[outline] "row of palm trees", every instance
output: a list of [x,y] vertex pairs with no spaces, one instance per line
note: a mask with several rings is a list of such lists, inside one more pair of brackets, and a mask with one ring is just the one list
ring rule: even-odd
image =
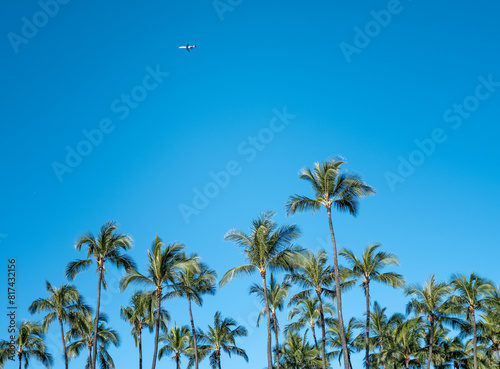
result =
[[[396,256],[379,250],[380,244],[370,245],[358,259],[350,249],[337,252],[331,208],[357,215],[359,198],[376,193],[372,187],[363,182],[358,176],[342,171],[343,159],[334,159],[301,171],[300,178],[309,182],[313,190],[313,196],[292,195],[286,203],[288,216],[300,211],[326,209],[333,250],[333,268],[329,263],[326,250],[314,252],[302,249],[293,243],[302,235],[297,225],[278,226],[273,219],[274,213],[268,211],[252,221],[249,233],[235,229],[229,231],[224,238],[240,247],[247,260],[246,264],[230,269],[219,282],[220,288],[232,281],[234,277],[258,272],[262,283],[252,285],[250,292],[256,294],[263,301],[267,327],[267,354],[268,368],[290,367],[289,360],[294,348],[320,350],[321,367],[325,369],[330,366],[331,352],[327,352],[326,344],[339,346],[336,354],[346,369],[351,367],[350,354],[354,340],[352,330],[361,326],[352,319],[345,328],[342,310],[342,293],[359,281],[365,293],[366,309],[364,343],[366,368],[384,363],[384,367],[393,360],[387,344],[374,353],[370,335],[373,324],[370,297],[370,281],[385,283],[397,288],[405,285],[401,275],[391,272],[381,272],[386,265],[398,265]],[[132,333],[139,349],[139,367],[142,369],[141,335],[144,328],[155,332],[152,369],[156,367],[156,359],[172,351],[179,360],[182,353],[188,355],[190,364],[197,369],[200,361],[209,354],[211,366],[220,368],[220,350],[246,357],[246,353],[236,345],[235,338],[246,335],[245,329],[229,318],[222,319],[219,312],[207,334],[196,328],[191,307],[192,303],[202,305],[202,295],[216,293],[217,277],[215,271],[209,269],[196,254],[186,255],[182,243],[164,244],[157,235],[147,255],[148,261],[146,271],[139,271],[133,260],[126,253],[132,246],[131,237],[117,232],[117,226],[113,221],[102,226],[98,236],[87,232],[76,241],[77,252],[86,249],[86,258],[68,263],[66,274],[69,281],[95,264],[98,272],[97,300],[95,311],[86,306],[73,286],[63,285],[64,297],[55,297],[58,290],[47,284],[47,289],[53,300],[52,305],[41,299],[34,302],[30,308],[31,313],[49,312],[39,330],[34,330],[35,341],[40,343],[38,352],[46,355],[42,361],[49,365],[52,359],[45,349],[41,335],[56,318],[59,322],[66,369],[70,357],[74,357],[85,347],[87,351],[87,368],[96,369],[97,359],[105,367],[113,367],[112,360],[106,351],[107,345],[119,343],[118,335],[104,326],[107,318],[100,311],[101,288],[106,286],[106,265],[110,264],[126,271],[119,288],[124,292],[131,284],[150,288],[146,291],[137,291],[132,297],[129,307],[122,307],[121,316],[133,325]],[[433,341],[442,313],[455,328],[467,326],[456,316],[461,294],[457,293],[446,299],[447,304],[443,312],[427,316],[430,326],[427,365],[428,369],[433,356]],[[187,299],[191,327],[175,327],[167,332],[168,314],[161,305],[166,298],[182,297]],[[302,290],[290,298],[290,318],[301,317],[286,327],[287,341],[279,345],[279,327],[276,312],[283,308],[287,291],[294,284]],[[477,329],[474,312],[482,307],[468,307],[467,321],[472,323],[474,369],[477,369]],[[296,331],[307,326],[312,330],[314,345],[308,344],[305,333],[301,338]],[[183,349],[158,348],[159,342],[170,342],[184,343]],[[27,363],[29,349],[23,352],[19,334],[18,343],[18,357]],[[278,283],[272,272],[287,272],[283,282]],[[487,305],[492,306],[491,287],[484,287],[483,296],[490,296]],[[313,308],[318,314],[317,320],[302,313]],[[445,292],[462,291],[454,281]],[[321,343],[317,344],[315,326],[321,328]],[[345,258],[347,266],[339,267],[338,254]],[[275,336],[274,362],[273,364],[272,330]],[[420,314],[417,303],[409,310]],[[69,324],[70,330],[64,334],[64,324]],[[337,339],[333,341],[331,332],[337,332]],[[419,294],[416,286],[412,291],[410,295]],[[78,337],[83,340],[77,346],[74,340]],[[267,285],[269,273],[272,285]],[[408,323],[396,326],[412,326]],[[318,360],[308,360],[312,364]]]

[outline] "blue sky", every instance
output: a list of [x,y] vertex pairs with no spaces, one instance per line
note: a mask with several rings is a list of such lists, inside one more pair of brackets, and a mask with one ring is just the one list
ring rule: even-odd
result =
[[[2,97],[0,149],[2,176],[0,251],[5,266],[7,258],[16,258],[18,320],[32,318],[25,309],[35,299],[44,295],[45,279],[54,285],[65,283],[64,270],[68,262],[81,257],[72,247],[76,238],[85,231],[96,232],[107,220],[118,220],[121,230],[134,238],[133,258],[144,271],[145,253],[157,233],[166,242],[183,241],[189,252],[197,252],[221,276],[229,269],[245,262],[238,248],[222,239],[231,227],[248,231],[251,220],[264,210],[275,210],[278,223],[297,223],[304,232],[299,244],[316,250],[324,246],[331,255],[325,212],[285,217],[284,204],[290,194],[311,194],[308,185],[298,180],[298,169],[339,154],[347,160],[346,169],[357,172],[378,191],[376,196],[362,200],[358,218],[335,213],[334,223],[339,245],[359,253],[369,242],[378,242],[401,259],[399,271],[410,282],[423,282],[432,272],[445,281],[454,273],[476,272],[499,283],[497,237],[499,197],[498,150],[500,87],[498,1],[443,1],[438,4],[419,0],[347,2],[250,1],[118,2],[41,2],[4,2],[1,6],[1,85]],[[251,361],[223,358],[223,368],[265,367],[265,327],[254,327],[259,302],[246,292],[257,276],[239,279],[205,300],[204,309],[194,308],[196,324],[204,329],[218,309],[247,327],[251,334],[240,341]],[[122,294],[111,287],[103,301],[103,309],[123,338],[120,348],[111,350],[118,369],[136,361],[137,354],[127,326],[118,316],[119,307],[126,304],[132,290]],[[402,292],[374,286],[372,298],[391,311],[403,311],[406,301]],[[75,283],[89,302],[94,301],[97,279],[92,270],[77,276]],[[345,294],[345,316],[361,316],[365,304],[361,289]],[[187,324],[186,301],[169,301],[166,306],[178,324]],[[63,367],[57,329],[51,329],[47,336],[57,369]],[[116,285],[121,273],[110,269],[109,281]],[[188,43],[198,45],[190,54],[177,48]],[[147,366],[153,349],[146,344],[144,355]],[[198,191],[213,196],[204,202],[196,198]],[[187,206],[196,211],[189,216],[181,212]],[[3,338],[7,326],[2,322],[0,329]],[[159,365],[173,366],[166,358]],[[217,185],[213,176],[225,179]],[[152,334],[144,338],[151,346]]]

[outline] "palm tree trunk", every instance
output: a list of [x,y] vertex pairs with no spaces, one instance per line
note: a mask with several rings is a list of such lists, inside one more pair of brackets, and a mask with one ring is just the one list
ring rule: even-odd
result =
[[139,357],[139,369],[142,369],[142,330],[139,330],[138,335],[138,339]]
[[22,356],[20,355],[18,355],[19,361],[19,369],[22,369],[22,364],[21,366],[22,362]]
[[[383,353],[384,349],[383,340],[381,337],[379,340],[380,349],[380,353]],[[384,357],[383,362],[383,369],[386,369],[387,367],[386,360]]]
[[65,361],[65,369],[68,369],[68,360],[66,347],[64,338],[63,323],[61,318],[58,314],[58,319],[59,319],[61,335],[63,348],[63,352]]
[[92,364],[92,346],[94,345],[92,345],[88,347],[88,361],[90,367]]
[[95,369],[96,360],[97,354],[97,341],[98,329],[99,315],[100,301],[101,289],[103,269],[103,262],[99,260],[99,271],[98,290],[96,310],[96,314],[94,324],[94,331],[93,348],[93,352],[91,364],[90,369]]
[[336,291],[337,310],[339,325],[340,337],[343,350],[344,362],[344,368],[349,369],[349,362],[350,362],[345,335],[343,320],[342,309],[341,295],[340,284],[340,279],[338,263],[336,243],[333,227],[331,215],[331,209],[329,206],[327,209],[328,214],[328,218],[331,236],[333,249],[334,263],[334,271]]
[[366,326],[365,343],[366,347],[365,358],[365,369],[369,369],[369,354],[370,350],[369,345],[369,341],[370,319],[370,304],[369,285],[369,281],[365,281],[364,284],[365,289],[366,307]]
[[156,365],[157,354],[158,348],[158,343],[160,326],[160,322],[161,302],[162,293],[161,289],[157,289],[156,293],[157,297],[157,311],[156,324],[156,328],[154,346],[154,353],[152,365],[152,369],[155,369]]
[[180,369],[180,357],[178,356],[176,356],[176,369]]
[[198,361],[197,342],[196,333],[195,328],[194,321],[192,313],[191,304],[191,300],[188,295],[188,303],[190,318],[191,326],[192,330],[194,347],[195,361],[195,369],[198,369]]
[[279,369],[280,369],[279,358],[279,345],[278,328],[278,324],[275,312],[273,312],[274,331],[275,335],[276,349],[276,353],[275,357],[276,363],[276,368]]
[[315,345],[316,348],[318,348],[317,337],[316,339],[315,329],[315,325],[314,323],[310,325],[311,330],[312,332]]
[[471,316],[473,331],[473,353],[474,365],[474,369],[477,369],[477,330],[475,318],[475,312],[476,311],[472,310],[472,318]]
[[218,369],[221,369],[221,358],[220,353],[219,351],[217,358],[218,365]]
[[270,311],[269,306],[267,289],[266,280],[266,275],[265,271],[261,271],[261,275],[263,282],[263,287],[265,302],[266,309],[267,323],[267,328],[268,334],[267,345],[268,367],[268,369],[272,369],[273,367],[272,363],[271,342],[271,338],[270,317]]
[[322,344],[321,348],[322,358],[322,365],[323,369],[326,369],[326,351],[325,347],[326,343],[326,333],[324,316],[323,307],[321,296],[321,292],[317,292],[318,299],[319,303],[320,317],[322,333]]
[[430,334],[429,347],[429,351],[427,363],[427,369],[430,369],[430,364],[431,366],[433,348],[434,336],[434,320],[432,317],[430,320]]

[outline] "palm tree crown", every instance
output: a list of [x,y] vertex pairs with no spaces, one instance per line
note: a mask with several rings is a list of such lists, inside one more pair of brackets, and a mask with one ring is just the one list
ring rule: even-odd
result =
[[29,365],[29,361],[33,358],[41,362],[46,367],[50,368],[53,363],[53,359],[50,353],[47,352],[45,343],[43,337],[43,329],[41,325],[35,322],[23,321],[18,329],[18,335],[15,340],[17,357],[19,361],[19,369],[21,369],[21,364],[24,359],[26,369]]
[[358,209],[358,200],[362,197],[376,193],[374,189],[362,181],[359,176],[341,171],[341,166],[346,162],[341,159],[333,159],[322,163],[315,163],[313,170],[306,168],[302,169],[300,173],[300,179],[309,182],[314,192],[314,197],[310,198],[306,196],[298,195],[294,195],[290,197],[286,204],[287,213],[290,215],[307,210],[312,210],[313,214],[323,206],[326,208],[327,212],[333,251],[335,284],[337,294],[336,298],[337,306],[337,311],[340,328],[340,339],[342,343],[344,355],[344,368],[348,369],[349,362],[347,346],[346,340],[344,336],[340,279],[336,243],[331,213],[332,207],[336,208],[339,212],[348,212],[356,217]]
[[240,230],[232,229],[225,236],[225,240],[234,242],[237,246],[241,247],[247,259],[248,264],[233,268],[226,273],[222,278],[220,282],[221,287],[232,280],[235,276],[243,274],[249,274],[258,271],[262,279],[266,311],[268,336],[267,345],[268,369],[272,369],[271,338],[271,319],[268,298],[266,276],[267,270],[292,270],[294,265],[294,257],[301,249],[292,245],[292,242],[300,236],[300,229],[295,225],[286,225],[279,227],[273,220],[274,212],[266,212],[252,221],[251,233],[247,234]]
[[381,270],[388,265],[400,265],[397,257],[392,254],[386,252],[378,251],[380,244],[371,244],[363,251],[361,259],[358,259],[351,250],[344,249],[338,254],[342,255],[350,266],[341,271],[345,278],[350,278],[354,281],[361,281],[361,286],[364,290],[366,300],[365,351],[365,367],[369,369],[370,361],[369,363],[370,342],[369,337],[370,327],[370,292],[369,288],[371,280],[390,285],[395,288],[404,286],[404,280],[402,275],[392,272],[388,272],[382,273]]
[[209,326],[207,333],[200,332],[200,340],[202,343],[200,350],[203,356],[210,354],[210,365],[214,368],[221,369],[221,355],[222,351],[226,353],[230,356],[233,354],[243,357],[248,362],[248,357],[245,351],[236,345],[236,338],[247,336],[247,330],[242,326],[237,325],[236,321],[231,318],[224,318],[223,320],[220,310],[214,314],[214,322],[213,326]]
[[128,270],[127,275],[120,281],[120,287],[123,292],[131,283],[140,284],[153,287],[156,295],[156,307],[157,313],[156,315],[154,348],[152,369],[155,369],[156,364],[160,326],[161,319],[160,314],[162,312],[161,303],[165,296],[162,291],[166,288],[172,288],[180,271],[195,268],[195,259],[191,259],[187,258],[184,252],[184,244],[176,242],[168,245],[163,249],[164,243],[157,235],[147,253],[148,261],[148,267],[146,275],[142,274],[135,269]]
[[90,308],[85,304],[76,287],[66,284],[65,284],[58,288],[55,288],[46,280],[46,290],[50,294],[49,298],[39,298],[32,303],[28,309],[32,313],[39,313],[43,311],[48,313],[43,320],[43,329],[46,331],[51,323],[57,319],[59,323],[60,327],[63,351],[65,362],[65,368],[68,369],[68,359],[64,337],[64,331],[63,324],[70,322],[72,315],[78,312],[89,312]]
[[81,251],[82,247],[87,247],[87,258],[69,263],[66,269],[66,275],[69,280],[73,280],[77,274],[88,269],[92,265],[94,261],[97,263],[98,281],[98,287],[95,324],[97,328],[94,333],[93,352],[93,360],[91,363],[91,369],[96,369],[95,363],[97,356],[97,340],[100,303],[101,285],[107,288],[105,277],[105,262],[110,263],[118,268],[122,268],[129,270],[136,267],[133,261],[128,255],[121,253],[128,250],[132,247],[132,240],[130,236],[114,232],[119,228],[115,222],[111,221],[104,224],[101,228],[99,234],[95,236],[89,232],[81,236],[76,242],[75,247],[77,251]]

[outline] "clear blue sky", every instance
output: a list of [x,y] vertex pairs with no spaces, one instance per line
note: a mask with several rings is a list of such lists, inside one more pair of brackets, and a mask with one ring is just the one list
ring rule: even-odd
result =
[[[165,242],[184,241],[189,252],[197,252],[221,276],[229,269],[245,262],[238,248],[222,239],[231,227],[248,231],[251,220],[264,210],[276,210],[278,223],[298,223],[304,232],[299,244],[314,249],[325,247],[331,256],[325,212],[285,217],[283,205],[290,194],[311,194],[308,185],[298,180],[298,169],[339,154],[348,160],[347,169],[360,173],[378,194],[362,201],[358,218],[335,213],[334,222],[339,246],[353,249],[358,255],[369,242],[378,242],[401,259],[399,271],[410,282],[423,282],[432,272],[446,281],[453,272],[476,272],[499,283],[498,262],[499,185],[498,152],[500,86],[498,1],[396,1],[332,2],[220,0],[215,8],[213,1],[82,2],[74,0],[48,8],[43,1],[1,3],[1,86],[2,96],[0,150],[2,177],[0,251],[4,268],[9,257],[17,260],[17,300],[20,310],[18,320],[31,318],[25,309],[35,299],[45,295],[45,279],[56,285],[65,284],[64,270],[68,262],[84,256],[73,249],[74,240],[84,231],[96,232],[107,220],[114,220],[136,241],[131,255],[144,271],[145,253],[157,233]],[[204,329],[218,309],[247,327],[251,334],[238,342],[246,349],[251,362],[223,357],[223,368],[261,368],[266,365],[265,327],[254,327],[258,302],[246,292],[258,276],[236,280],[194,310],[196,324]],[[137,362],[137,354],[127,326],[118,316],[120,306],[127,304],[131,291],[121,294],[115,288],[121,273],[109,269],[110,291],[103,296],[102,308],[110,317],[110,325],[121,333],[122,347],[110,350],[119,369]],[[402,292],[374,286],[371,298],[392,311],[403,311],[406,301]],[[94,303],[97,280],[92,270],[77,276],[75,282],[88,301]],[[347,293],[344,306],[346,317],[361,315],[365,305],[361,289]],[[188,323],[186,301],[168,301],[165,306],[179,325]],[[58,330],[53,327],[46,335],[58,369],[63,368]],[[150,365],[152,335],[145,334],[145,366]],[[230,170],[229,181],[214,185],[213,173]],[[177,48],[188,43],[198,45],[191,53]],[[203,203],[196,191],[213,196]],[[2,320],[0,337],[5,337],[6,327]],[[361,357],[355,357],[355,367],[361,367]],[[173,367],[167,358],[159,366]],[[198,214],[181,214],[189,207]],[[6,285],[6,272],[0,279]]]

